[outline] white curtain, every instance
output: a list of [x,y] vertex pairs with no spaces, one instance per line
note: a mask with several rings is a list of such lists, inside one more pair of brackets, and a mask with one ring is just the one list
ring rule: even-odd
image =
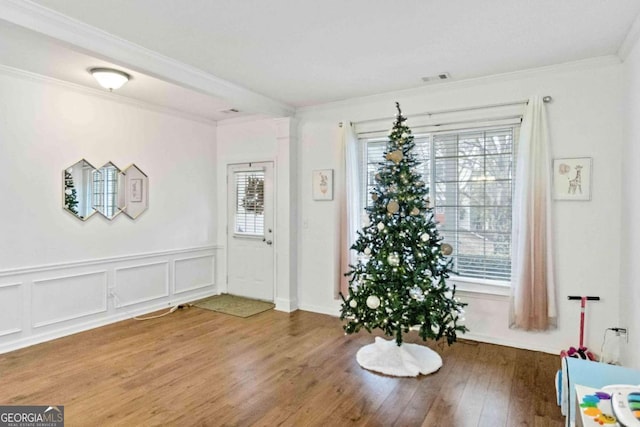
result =
[[339,266],[337,285],[335,295],[337,299],[339,291],[348,296],[348,278],[343,275],[350,270],[349,265],[353,265],[356,261],[356,252],[349,249],[356,240],[360,222],[360,202],[359,157],[358,140],[353,124],[344,120],[341,124],[341,165],[343,169],[341,187],[342,191],[338,191],[340,206],[340,217]]
[[521,127],[516,164],[516,184],[513,203],[512,246],[512,270],[510,312],[510,327],[528,330],[547,330],[555,327],[557,319],[552,246],[551,196],[551,163],[548,132],[544,104],[541,98],[536,96],[530,99],[526,108]]

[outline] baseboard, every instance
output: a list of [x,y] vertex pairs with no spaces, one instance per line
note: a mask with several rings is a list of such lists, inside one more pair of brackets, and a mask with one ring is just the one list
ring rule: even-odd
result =
[[319,306],[308,304],[300,304],[299,307],[300,310],[308,311],[316,313],[325,314],[334,317],[340,317],[340,302],[336,300],[336,304],[334,308],[330,308],[325,306]]
[[537,345],[533,345],[529,342],[511,340],[487,335],[468,333],[458,335],[458,338],[473,341],[510,347],[534,351],[538,351],[546,353],[559,355],[561,350],[560,349]]
[[282,298],[276,298],[274,302],[275,304],[275,310],[290,313],[299,309],[297,301],[296,299],[291,300]]

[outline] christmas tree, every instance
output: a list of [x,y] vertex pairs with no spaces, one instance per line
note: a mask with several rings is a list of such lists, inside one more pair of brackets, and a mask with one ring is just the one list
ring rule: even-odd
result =
[[73,182],[73,178],[71,174],[68,170],[65,170],[64,175],[65,190],[64,188],[65,196],[65,207],[74,214],[78,215],[77,204],[78,206],[77,193]]
[[358,239],[350,249],[358,251],[358,261],[347,274],[350,278],[349,296],[342,295],[341,319],[346,320],[344,327],[347,334],[355,333],[363,328],[370,332],[374,329],[381,329],[387,336],[394,337],[398,346],[402,344],[404,334],[417,329],[422,340],[446,338],[449,345],[456,341],[457,332],[463,333],[468,330],[462,323],[465,304],[458,301],[455,286],[448,286],[446,282],[452,267],[452,246],[442,242],[429,200],[429,192],[417,168],[419,164],[412,151],[415,146],[414,139],[397,102],[398,113],[387,143],[384,159],[380,162],[374,189],[371,194],[373,203],[367,207],[368,217],[366,224],[358,233]]

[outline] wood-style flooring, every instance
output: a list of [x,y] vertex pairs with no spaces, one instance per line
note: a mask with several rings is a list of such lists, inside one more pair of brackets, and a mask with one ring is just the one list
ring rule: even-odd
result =
[[[461,340],[451,347],[428,344],[441,354],[445,365],[435,374],[415,378],[396,378],[381,375],[362,369],[354,358],[359,347],[374,341],[367,332],[345,337],[338,318],[301,311],[290,314],[272,311],[243,319],[192,307],[161,318],[142,322],[129,320],[5,354],[0,355],[0,405],[65,405],[65,426],[351,426],[563,426],[564,422],[555,400],[554,375],[560,365],[559,356]],[[409,335],[407,342],[421,342],[417,336]]]

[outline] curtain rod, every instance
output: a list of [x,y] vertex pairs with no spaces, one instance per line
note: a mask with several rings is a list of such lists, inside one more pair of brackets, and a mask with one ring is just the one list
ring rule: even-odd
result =
[[[496,126],[495,122],[502,122],[508,120],[517,120],[523,118],[520,114],[519,116],[504,116],[500,117],[492,118],[491,122],[483,121],[479,122],[483,124],[478,124],[477,126],[473,126],[473,129],[479,129],[491,127],[495,127]],[[463,120],[451,122],[440,124],[434,124],[423,126],[419,125],[413,128],[419,133],[419,130],[427,128],[442,128],[442,127],[459,125],[471,123],[478,123],[478,119],[470,119],[468,120]],[[366,136],[370,134],[378,134],[387,130],[371,130],[373,131],[358,132],[357,135],[360,136]]]
[[[519,105],[524,104],[528,104],[529,100],[523,100],[521,101],[509,102],[478,106],[441,110],[410,115],[410,117],[431,116],[431,115],[478,110],[491,108],[495,108]],[[395,119],[396,115],[395,116],[380,118],[372,119],[368,119],[355,122],[351,124],[360,124]],[[542,98],[544,103],[549,103],[554,99],[550,96],[545,96]],[[344,125],[340,121],[339,126]]]

